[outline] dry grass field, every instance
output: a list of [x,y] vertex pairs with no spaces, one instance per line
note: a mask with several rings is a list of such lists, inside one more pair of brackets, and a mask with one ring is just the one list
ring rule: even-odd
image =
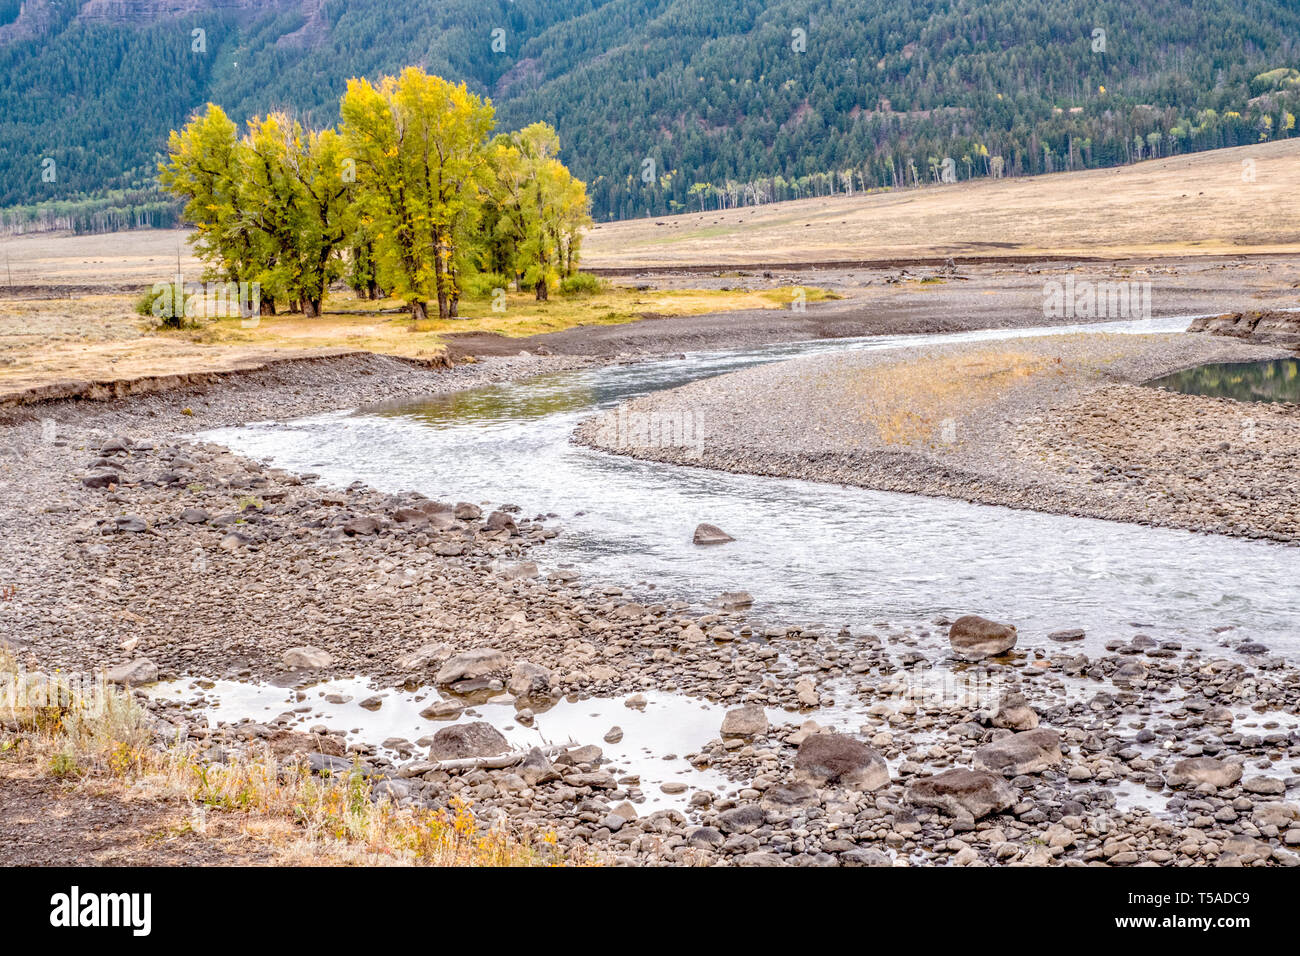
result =
[[599,224],[587,238],[585,264],[595,268],[787,263],[940,257],[1064,255],[1107,258],[1300,251],[1300,138],[1148,161],[1131,166],[993,181],[988,179],[892,192],[830,197],[727,210]]

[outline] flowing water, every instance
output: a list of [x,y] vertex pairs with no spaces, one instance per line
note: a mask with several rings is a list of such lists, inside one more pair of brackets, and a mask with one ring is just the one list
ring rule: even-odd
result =
[[[633,593],[704,602],[721,592],[743,589],[754,595],[753,618],[772,623],[867,629],[888,623],[914,625],[940,614],[978,613],[1017,624],[1024,644],[1040,645],[1047,631],[1082,626],[1089,651],[1112,637],[1131,638],[1137,627],[1157,638],[1204,644],[1261,640],[1276,652],[1300,649],[1295,627],[1300,549],[1272,543],[1038,513],[936,498],[724,473],[639,461],[575,446],[568,438],[580,420],[632,397],[765,362],[847,349],[883,349],[1083,331],[1166,332],[1185,329],[1187,316],[1100,325],[974,332],[951,335],[884,336],[696,353],[673,359],[566,372],[415,401],[212,431],[205,438],[341,487],[357,479],[384,491],[416,490],[441,500],[520,504],[526,514],[553,513],[565,531],[536,555],[544,567],[574,567],[588,584],[619,584]],[[706,520],[735,536],[735,543],[706,548],[691,544],[693,528]]]

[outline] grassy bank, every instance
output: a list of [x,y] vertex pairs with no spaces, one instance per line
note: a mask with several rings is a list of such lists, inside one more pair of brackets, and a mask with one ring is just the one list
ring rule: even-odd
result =
[[[36,778],[63,797],[89,794],[130,805],[144,801],[163,809],[150,827],[154,843],[182,834],[193,838],[234,829],[260,852],[280,862],[323,864],[382,864],[452,866],[542,866],[586,862],[562,858],[554,849],[554,833],[518,833],[497,827],[480,828],[469,803],[454,797],[447,810],[397,806],[373,792],[371,781],[356,767],[348,774],[314,776],[301,755],[277,756],[269,747],[253,745],[215,760],[198,741],[162,737],[147,713],[126,691],[96,685],[92,691],[53,675],[24,673],[7,652],[0,653],[0,778]],[[45,823],[32,820],[31,826],[45,833]],[[186,858],[158,861],[185,865]],[[52,838],[58,838],[59,827],[50,827]]]
[[[0,397],[67,381],[111,382],[161,375],[224,371],[291,356],[337,350],[361,350],[425,360],[442,356],[449,333],[482,332],[518,337],[588,325],[612,325],[644,318],[697,315],[713,312],[758,309],[788,309],[796,296],[795,289],[739,290],[648,290],[610,284],[593,293],[554,296],[549,302],[537,302],[531,294],[509,293],[496,310],[491,295],[463,300],[460,319],[413,322],[397,300],[366,301],[347,293],[335,293],[326,301],[326,313],[315,320],[292,314],[258,318],[254,324],[234,318],[199,319],[180,330],[164,329],[155,317],[136,313],[138,296],[109,293],[50,299],[0,299]],[[834,297],[827,289],[811,288],[800,290],[808,303]]]

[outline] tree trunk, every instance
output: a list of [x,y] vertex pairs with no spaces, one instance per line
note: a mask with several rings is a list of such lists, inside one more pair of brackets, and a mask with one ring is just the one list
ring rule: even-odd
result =
[[459,294],[453,294],[449,300],[449,318],[458,318],[458,312]]
[[316,318],[320,316],[321,300],[314,300],[310,298],[304,298],[303,302],[304,308],[304,315],[308,318]]
[[413,322],[417,323],[423,321],[427,318],[427,308],[425,303],[420,301],[415,301],[410,304]]
[[548,301],[548,289],[545,277],[538,280],[535,289],[535,295],[536,301]]
[[263,298],[260,303],[260,314],[266,316],[274,316],[276,313],[275,303],[273,298]]

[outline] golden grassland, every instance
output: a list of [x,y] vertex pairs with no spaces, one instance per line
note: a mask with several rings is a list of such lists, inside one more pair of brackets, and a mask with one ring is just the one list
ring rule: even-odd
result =
[[[216,320],[189,334],[192,339],[207,342],[271,345],[292,348],[359,348],[389,354],[423,356],[438,354],[442,347],[438,336],[445,333],[482,332],[521,337],[560,331],[577,326],[614,325],[642,318],[698,315],[722,311],[788,308],[796,295],[793,286],[759,290],[710,290],[700,289],[644,290],[612,285],[599,293],[558,296],[539,303],[531,293],[509,293],[501,311],[494,311],[490,298],[462,300],[459,318],[444,320],[433,318],[416,323],[406,314],[391,314],[402,305],[396,299],[371,303],[344,296],[331,297],[330,306],[344,311],[326,312],[322,320],[293,315],[261,318],[253,329],[237,318]],[[802,290],[806,301],[814,302],[836,297],[820,287]]]
[[[552,296],[549,302],[537,302],[532,294],[508,294],[504,311],[493,311],[491,298],[464,300],[461,319],[412,322],[396,300],[375,302],[359,300],[350,293],[334,293],[327,301],[325,314],[312,320],[292,313],[245,322],[239,318],[198,319],[185,329],[165,330],[154,317],[137,315],[135,296],[101,293],[62,299],[0,300],[0,398],[61,381],[103,382],[256,367],[270,360],[361,350],[431,361],[445,352],[445,333],[484,332],[519,337],[586,325],[616,324],[644,317],[693,315],[721,311],[788,308],[795,292],[791,287],[751,291],[681,289],[650,292],[612,283],[597,293]],[[810,303],[834,296],[822,288],[802,290]]]
[[[1082,375],[1095,376],[1124,355],[1122,336],[1078,333],[1048,337],[1014,347],[998,344],[882,362],[864,370],[826,372],[819,377],[815,387],[836,395],[836,404],[849,410],[856,420],[870,425],[879,441],[887,445],[924,445],[932,448],[952,440],[943,436],[943,423],[970,417],[1009,397],[1017,388],[1040,386]],[[1087,342],[1087,351],[1072,347]]]
[[128,693],[110,688],[92,697],[58,691],[58,677],[21,672],[10,655],[0,650],[0,679],[8,692],[0,713],[0,760],[20,763],[71,790],[91,790],[127,801],[144,797],[177,803],[189,813],[181,827],[201,837],[213,813],[237,820],[239,829],[254,841],[271,842],[276,859],[301,863],[460,866],[552,866],[601,862],[558,853],[555,832],[532,833],[479,827],[468,802],[454,798],[449,811],[397,807],[385,798],[374,799],[369,781],[359,771],[333,776],[313,776],[302,762],[281,762],[267,749],[217,762],[204,760],[191,742],[178,740],[162,748],[156,744],[144,711]]
[[1074,255],[1108,258],[1300,251],[1300,138],[1151,160],[1129,166],[996,180],[977,179],[956,184],[815,199],[597,224],[584,242],[584,264],[589,267],[682,266],[977,256]]

